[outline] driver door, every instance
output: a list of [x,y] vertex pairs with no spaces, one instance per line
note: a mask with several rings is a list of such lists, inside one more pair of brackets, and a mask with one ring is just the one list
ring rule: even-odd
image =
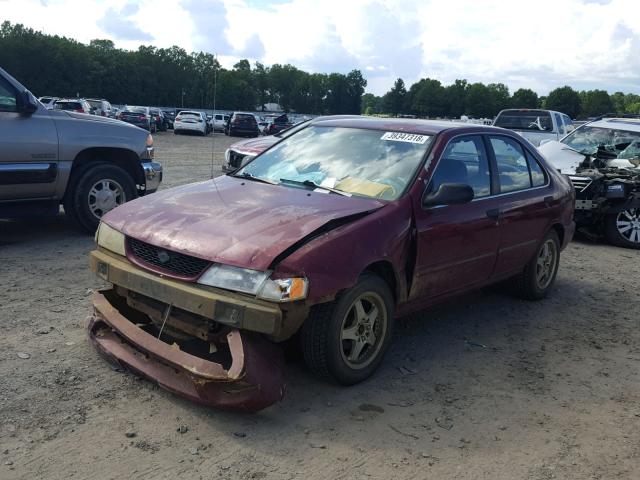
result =
[[50,197],[54,195],[58,173],[58,140],[56,128],[46,109],[38,102],[38,110],[31,114],[18,112],[18,91],[0,75],[0,201],[36,199]]
[[474,201],[456,205],[440,205],[424,208],[416,207],[417,249],[416,266],[410,294],[412,300],[427,299],[467,289],[487,281],[494,271],[499,241],[498,200],[492,195],[492,176],[490,163],[482,137],[478,135],[453,137],[444,150],[425,193],[436,191],[442,183],[460,183],[470,185],[474,191]]

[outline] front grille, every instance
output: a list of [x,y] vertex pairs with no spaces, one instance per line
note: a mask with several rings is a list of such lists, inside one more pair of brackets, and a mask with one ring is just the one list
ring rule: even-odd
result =
[[205,260],[180,253],[163,249],[138,240],[130,237],[129,236],[128,241],[129,248],[135,259],[183,277],[190,278],[198,277],[211,263]]
[[242,161],[246,155],[237,152],[232,150],[230,150],[229,155],[229,166],[233,168],[240,168],[242,164]]
[[587,177],[581,177],[571,176],[569,177],[576,191],[581,192],[588,188],[589,186],[592,182],[591,178]]

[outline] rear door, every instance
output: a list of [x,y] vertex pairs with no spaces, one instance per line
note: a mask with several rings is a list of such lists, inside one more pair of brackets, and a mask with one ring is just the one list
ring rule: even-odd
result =
[[56,127],[45,107],[39,104],[36,112],[32,114],[18,113],[17,108],[17,90],[0,75],[0,201],[15,200],[40,199],[54,196],[58,172],[58,139]]
[[521,270],[534,254],[549,225],[550,209],[558,205],[558,200],[553,197],[553,189],[550,185],[548,176],[533,154],[521,143],[513,138],[505,135],[488,135],[487,140],[487,147],[494,163],[499,185],[498,206],[500,213],[500,240],[495,275],[503,275]]
[[491,167],[483,140],[480,135],[466,135],[452,138],[445,148],[437,165],[426,192],[436,191],[442,183],[462,183],[472,186],[475,196],[472,202],[459,205],[433,206],[425,209],[420,206],[416,208],[417,248],[416,266],[410,294],[412,300],[427,299],[465,289],[484,282],[491,276],[495,264],[499,240],[498,215],[498,199],[492,195]]

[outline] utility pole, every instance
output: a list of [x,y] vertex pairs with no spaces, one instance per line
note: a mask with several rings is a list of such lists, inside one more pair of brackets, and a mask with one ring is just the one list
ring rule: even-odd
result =
[[181,108],[184,109],[184,99],[185,91],[183,87],[181,90]]

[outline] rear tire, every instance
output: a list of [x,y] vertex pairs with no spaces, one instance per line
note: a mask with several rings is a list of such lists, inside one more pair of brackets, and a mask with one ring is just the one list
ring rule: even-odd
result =
[[137,197],[135,182],[127,172],[121,168],[114,165],[103,163],[98,163],[80,171],[69,186],[69,190],[64,201],[65,212],[83,228],[90,233],[94,233],[102,216],[115,207],[133,199]]
[[336,301],[313,306],[301,330],[301,342],[305,362],[312,372],[321,377],[330,378],[343,385],[350,385],[363,381],[372,375],[378,367],[389,345],[394,325],[394,303],[392,294],[386,282],[376,275],[364,274],[356,285],[345,292]]
[[545,298],[553,286],[558,270],[560,255],[560,242],[557,234],[554,230],[550,230],[536,250],[536,252],[520,274],[515,279],[518,296],[528,300],[539,300]]
[[640,249],[640,208],[632,208],[621,212],[607,215],[605,219],[605,237],[610,244],[621,247],[633,249]]

